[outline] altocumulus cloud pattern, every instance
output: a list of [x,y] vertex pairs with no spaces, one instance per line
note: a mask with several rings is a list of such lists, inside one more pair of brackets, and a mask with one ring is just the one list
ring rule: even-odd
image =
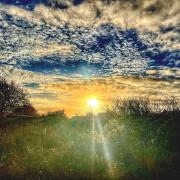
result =
[[47,80],[47,75],[60,75],[70,77],[87,77],[100,76],[123,75],[152,76],[160,78],[180,78],[180,73],[179,69],[180,65],[180,16],[179,12],[180,2],[176,0],[169,1],[165,0],[152,0],[148,1],[142,0],[121,0],[117,1],[103,0],[26,0],[1,0],[0,7],[0,73],[4,76],[11,76],[15,77],[20,74],[27,78],[27,74],[36,81],[41,77]]

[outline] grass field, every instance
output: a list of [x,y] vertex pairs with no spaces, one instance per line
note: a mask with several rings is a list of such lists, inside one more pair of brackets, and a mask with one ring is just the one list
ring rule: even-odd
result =
[[111,113],[101,114],[93,117],[95,122],[94,139],[94,150],[92,150],[92,116],[76,117],[69,119],[61,114],[51,114],[45,117],[31,118],[9,118],[3,123],[1,123],[0,132],[0,179],[91,179],[116,179],[129,180],[133,179],[142,180],[160,180],[168,179],[175,180],[180,178],[180,144],[179,140],[180,136],[180,130],[179,111],[177,112],[168,112],[146,116],[129,114],[113,115]]

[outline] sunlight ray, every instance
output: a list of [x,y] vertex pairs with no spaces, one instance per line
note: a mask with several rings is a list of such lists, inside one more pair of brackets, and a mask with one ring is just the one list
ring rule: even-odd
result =
[[112,164],[112,162],[111,155],[109,151],[108,144],[107,140],[104,134],[102,126],[99,119],[98,118],[97,116],[96,120],[99,132],[100,132],[101,140],[102,138],[103,147],[105,158],[107,162],[108,169],[108,173],[110,177],[113,177],[114,175]]

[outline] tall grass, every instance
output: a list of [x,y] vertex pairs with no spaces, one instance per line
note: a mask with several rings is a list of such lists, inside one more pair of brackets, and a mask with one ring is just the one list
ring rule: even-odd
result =
[[[146,99],[127,99],[123,101],[116,100],[116,104],[113,105],[110,110],[103,114],[100,114],[94,117],[96,122],[94,139],[95,143],[95,161],[93,174],[92,172],[91,156],[92,128],[91,116],[75,117],[68,119],[65,115],[63,111],[52,113],[47,116],[34,119],[35,118],[15,118],[10,120],[8,124],[3,124],[0,128],[0,179],[97,179],[148,180],[160,180],[169,179],[178,180],[180,176],[180,154],[180,144],[178,140],[180,137],[180,124],[178,116],[179,112],[178,105],[171,101],[166,101],[166,110],[163,106],[159,107],[162,102],[158,104],[159,110],[154,112],[151,102]],[[111,168],[113,172],[113,176],[109,175],[107,160],[105,156],[103,142],[101,134],[98,130],[97,121],[102,127],[103,134],[106,141],[108,151],[110,155],[111,164]]]

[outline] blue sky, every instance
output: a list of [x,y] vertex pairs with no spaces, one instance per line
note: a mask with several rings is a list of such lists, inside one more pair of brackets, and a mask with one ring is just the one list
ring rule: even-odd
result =
[[101,78],[119,76],[130,76],[156,78],[161,80],[174,81],[178,80],[180,76],[180,8],[180,2],[176,0],[169,1],[165,0],[151,0],[147,1],[143,0],[126,1],[88,0],[10,0],[0,0],[0,74],[6,78],[14,81],[26,88],[31,88],[31,85],[36,84],[35,88],[41,88],[42,84],[69,80],[78,79]]

